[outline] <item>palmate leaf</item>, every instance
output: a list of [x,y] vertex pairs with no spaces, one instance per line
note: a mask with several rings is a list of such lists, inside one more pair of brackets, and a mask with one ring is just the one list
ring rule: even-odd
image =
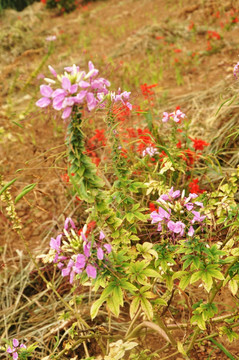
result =
[[185,290],[188,285],[189,285],[191,277],[191,274],[186,274],[188,275],[183,276],[180,281],[178,286],[179,286],[180,289]]

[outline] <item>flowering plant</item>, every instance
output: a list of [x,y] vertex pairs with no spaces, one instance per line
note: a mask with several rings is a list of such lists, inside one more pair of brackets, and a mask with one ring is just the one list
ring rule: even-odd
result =
[[[66,217],[63,232],[51,235],[48,253],[40,256],[54,275],[49,281],[37,264],[39,273],[42,278],[68,311],[62,315],[69,328],[63,336],[70,336],[69,345],[62,348],[58,355],[53,351],[48,358],[61,358],[70,348],[73,352],[81,343],[87,358],[89,358],[88,344],[93,340],[101,344],[98,359],[123,358],[126,351],[131,350],[130,358],[140,360],[142,353],[136,343],[130,341],[146,334],[144,329],[150,329],[166,343],[160,351],[169,348],[173,355],[179,353],[188,360],[195,349],[197,343],[209,338],[219,337],[223,333],[231,341],[239,337],[234,328],[238,326],[238,304],[229,310],[226,304],[220,302],[220,293],[227,286],[230,290],[232,298],[236,297],[239,281],[238,222],[237,185],[239,177],[238,169],[212,189],[209,182],[204,181],[203,190],[201,184],[208,164],[213,162],[215,156],[210,153],[210,144],[204,140],[191,136],[188,116],[177,106],[175,110],[159,114],[149,109],[145,111],[130,102],[130,92],[125,91],[111,92],[109,81],[99,76],[99,72],[90,61],[87,72],[75,65],[65,68],[64,74],[59,75],[53,67],[49,67],[54,79],[45,78],[46,84],[40,86],[41,98],[35,103],[38,107],[60,112],[62,119],[68,124],[66,141],[68,160],[68,173],[62,178],[72,185],[81,211],[74,213],[74,222],[71,217]],[[82,127],[87,121],[87,115],[95,110],[104,112],[103,126],[94,130],[86,141]],[[17,225],[16,230],[21,237],[21,227],[8,189],[13,182],[5,185],[1,183],[0,195],[7,204],[8,215]],[[5,351],[15,359],[23,357],[24,346],[15,339]],[[56,273],[68,287],[66,297],[62,296],[59,285],[53,282]],[[146,101],[152,106],[152,87],[143,84],[142,89]],[[115,323],[121,326],[120,332],[114,330],[112,323],[115,318],[120,318]],[[180,324],[176,317],[179,312],[184,312],[184,319]],[[86,294],[86,287],[90,287],[89,296],[84,301],[81,290]],[[127,119],[136,116],[137,123],[127,124]],[[183,336],[173,332],[183,328]],[[81,311],[88,304],[90,308],[88,312]],[[97,326],[103,317],[104,327]],[[102,168],[101,159],[105,160]]]

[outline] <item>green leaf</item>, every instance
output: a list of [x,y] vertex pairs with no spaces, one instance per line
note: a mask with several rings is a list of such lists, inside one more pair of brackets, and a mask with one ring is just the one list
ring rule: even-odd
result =
[[220,280],[224,280],[224,277],[222,273],[218,270],[211,268],[208,267],[206,268],[207,272],[208,273],[212,276]]
[[137,292],[138,288],[137,290],[137,287],[132,284],[128,282],[124,279],[121,279],[120,283],[121,287],[131,292],[132,293]]
[[198,271],[198,272],[193,273],[191,277],[190,283],[192,284],[200,279],[201,279],[203,273],[202,271]]
[[150,321],[153,317],[153,309],[151,304],[146,298],[142,297],[141,298],[141,304],[142,310],[143,310],[145,314],[148,318]]
[[188,285],[190,283],[191,275],[192,274],[188,274],[184,276],[183,276],[180,281],[178,286],[179,286],[180,289],[185,290],[185,289]]
[[137,211],[135,211],[134,214],[135,217],[144,222],[148,220],[147,219],[150,217],[147,215],[145,215]]
[[93,303],[93,305],[91,307],[91,312],[90,310],[91,316],[92,321],[97,315],[99,310],[99,309],[105,300],[106,299],[99,298],[101,299],[99,299]]
[[130,213],[127,213],[125,217],[126,217],[127,221],[130,223],[134,222],[134,217],[135,215],[133,213],[129,212]]
[[23,189],[19,195],[15,198],[15,204],[24,196],[35,188],[36,184],[37,183],[32,183],[34,184],[30,184],[23,188]]
[[208,291],[206,292],[210,292],[211,289],[213,284],[213,280],[211,275],[207,272],[204,272],[202,275],[202,279],[204,282],[204,288]]
[[229,282],[229,288],[233,295],[235,296],[237,294],[238,290],[238,283],[235,279],[231,279]]
[[146,268],[143,272],[143,274],[149,277],[160,278],[161,278],[161,276],[156,270],[148,268]]
[[135,296],[130,305],[130,315],[131,319],[132,319],[138,310],[140,302],[140,298],[137,296],[136,298]]

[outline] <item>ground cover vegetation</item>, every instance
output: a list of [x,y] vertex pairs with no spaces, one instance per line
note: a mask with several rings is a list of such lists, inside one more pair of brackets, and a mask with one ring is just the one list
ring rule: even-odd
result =
[[[239,75],[238,48],[239,23],[237,2],[230,1],[226,4],[198,1],[193,5],[186,1],[130,1],[120,2],[108,1],[79,4],[72,2],[48,0],[34,3],[19,14],[7,9],[1,20],[2,75],[1,98],[2,103],[0,135],[2,159],[0,163],[1,229],[1,334],[0,357],[4,359],[80,359],[84,360],[153,359],[238,359],[239,218],[238,213],[239,156],[238,147],[238,81]],[[173,21],[176,8],[181,21]]]

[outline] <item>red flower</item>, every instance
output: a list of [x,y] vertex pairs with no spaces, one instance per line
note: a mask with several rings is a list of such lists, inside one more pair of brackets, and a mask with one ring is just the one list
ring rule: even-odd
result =
[[194,149],[197,150],[203,150],[205,146],[211,145],[210,144],[200,139],[196,139],[196,138],[194,139],[190,138],[191,142],[192,140],[194,144],[193,145]]
[[190,182],[188,186],[189,186],[190,192],[191,193],[199,194],[204,192],[207,190],[200,189],[199,185],[198,184],[199,180],[197,179],[198,178],[194,179]]
[[146,83],[142,85],[140,85],[141,91],[144,97],[147,98],[150,96],[148,95],[154,95],[154,91],[150,90],[154,87],[158,86],[158,84],[147,85]]
[[156,211],[157,210],[154,203],[150,202],[149,205],[150,212]]

